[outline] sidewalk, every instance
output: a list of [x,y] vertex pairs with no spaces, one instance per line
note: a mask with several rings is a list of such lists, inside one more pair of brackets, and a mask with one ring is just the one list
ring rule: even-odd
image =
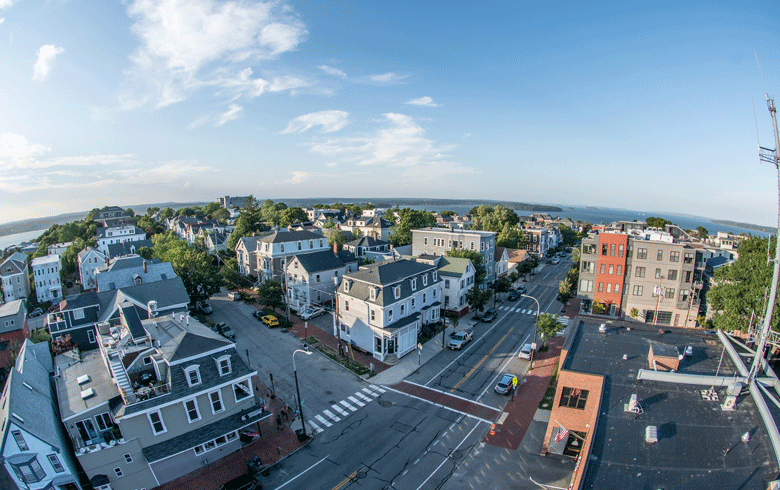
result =
[[277,429],[276,416],[280,414],[284,404],[278,397],[273,399],[269,397],[271,390],[255,376],[252,381],[255,388],[255,395],[264,399],[272,415],[246,429],[258,430],[259,437],[251,443],[243,446],[238,450],[180,478],[157,487],[161,490],[186,490],[194,488],[205,490],[217,490],[224,483],[248,472],[247,462],[257,455],[265,468],[283,459],[307,443],[300,443],[289,421],[283,421],[282,430]]

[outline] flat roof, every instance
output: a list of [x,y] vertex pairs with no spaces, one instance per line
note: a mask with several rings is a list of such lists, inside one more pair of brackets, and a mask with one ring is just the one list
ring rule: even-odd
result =
[[[605,382],[594,440],[581,488],[676,488],[682,485],[687,489],[736,488],[764,490],[768,481],[776,480],[779,470],[770,439],[753,398],[744,390],[738,399],[736,411],[723,411],[720,406],[725,400],[727,387],[715,387],[719,400],[707,400],[702,395],[703,386],[636,379],[638,369],[649,370],[648,356],[651,341],[676,346],[682,354],[687,345],[693,346],[693,356],[682,358],[678,372],[684,374],[715,375],[720,362],[720,376],[734,376],[738,371],[726,352],[721,358],[723,347],[718,337],[680,328],[664,328],[662,336],[656,328],[630,322],[607,323],[607,333],[599,333],[600,320],[582,320],[572,343],[563,369],[605,375]],[[646,426],[658,427],[658,443],[649,445],[644,442]],[[632,395],[636,395],[644,413],[639,415],[624,410]],[[749,443],[740,442],[745,432],[751,433]]]
[[[64,419],[99,406],[121,395],[114,384],[104,364],[99,349],[81,352],[81,361],[79,355],[71,351],[55,356],[55,382],[61,417]],[[92,388],[92,395],[82,400],[81,392]],[[85,383],[79,384],[78,379],[85,375],[89,378]]]

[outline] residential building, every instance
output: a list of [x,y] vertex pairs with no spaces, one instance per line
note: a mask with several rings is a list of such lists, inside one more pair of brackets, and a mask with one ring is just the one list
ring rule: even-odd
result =
[[442,282],[435,265],[409,260],[396,260],[362,266],[355,272],[346,274],[337,290],[338,306],[338,323],[334,335],[368,352],[381,361],[390,363],[411,352],[416,348],[418,336],[423,326],[439,321],[442,292]]
[[460,318],[468,313],[470,306],[466,297],[467,292],[475,285],[475,269],[470,259],[442,256],[422,255],[415,258],[417,262],[435,265],[442,280],[442,287],[443,309],[449,311],[457,313]]
[[491,283],[496,280],[495,259],[496,233],[476,230],[464,230],[441,228],[426,228],[412,230],[412,255],[416,256],[425,255],[445,255],[448,250],[463,249],[479,252],[483,256],[486,272],[486,282]]
[[79,268],[79,275],[82,287],[85,291],[93,289],[97,287],[97,283],[95,279],[95,269],[105,264],[107,260],[107,256],[100,251],[88,246],[77,255],[77,260]]
[[133,225],[121,225],[119,226],[104,228],[98,228],[97,232],[98,234],[96,238],[97,242],[97,248],[104,254],[108,253],[107,245],[126,242],[134,242],[147,239],[146,233],[141,229]]
[[187,312],[190,300],[181,278],[175,277],[168,279],[100,292],[93,291],[67,297],[60,304],[60,310],[47,315],[46,326],[53,339],[57,340],[69,335],[74,343],[83,351],[98,348],[96,327],[99,323],[115,321],[120,316],[119,307],[134,307],[139,317],[148,318],[156,312],[160,315]]
[[73,242],[66,242],[53,244],[48,246],[47,251],[47,255],[62,255],[68,248]]
[[201,229],[200,234],[204,239],[204,245],[209,254],[215,254],[223,250],[227,250],[227,243],[231,232],[224,228],[217,228],[208,231]]
[[116,243],[107,245],[107,259],[113,259],[118,257],[137,254],[138,250],[145,247],[148,248],[152,248],[154,243],[149,239],[144,239],[142,240]]
[[384,241],[388,240],[392,224],[387,220],[379,216],[368,216],[364,215],[357,218],[349,219],[339,227],[343,230],[348,231],[354,234],[356,230],[360,230],[363,235]]
[[53,372],[53,365],[48,343],[33,344],[30,340],[25,340],[10,372],[0,402],[0,423],[1,431],[0,452],[2,462],[16,488],[23,490],[39,489],[80,490],[78,470],[56,409],[56,401],[53,395],[50,376]]
[[635,308],[637,319],[651,324],[694,327],[698,315],[704,267],[703,252],[700,244],[678,241],[670,234],[658,231],[635,232],[631,234],[606,232],[590,233],[582,242],[578,295],[584,298],[581,304],[583,311],[590,311],[594,300],[604,305],[606,315],[628,317]]
[[379,240],[373,237],[368,236],[364,236],[359,239],[348,242],[344,244],[344,249],[350,251],[359,259],[365,258],[368,252],[388,252],[392,249],[392,245],[388,242],[383,240]]
[[216,199],[215,202],[219,203],[223,207],[228,209],[235,208],[242,208],[246,202],[251,196],[239,196],[241,197],[233,196],[224,196]]
[[509,253],[505,247],[500,247],[496,246],[496,259],[495,263],[496,271],[496,277],[503,277],[509,275]]
[[271,279],[281,282],[285,268],[285,263],[294,255],[325,250],[329,250],[326,238],[319,234],[307,231],[279,231],[269,235],[261,237],[256,241],[256,268],[258,276],[263,280]]
[[116,490],[150,489],[176,479],[241,448],[242,431],[271,414],[253,396],[252,376],[257,374],[242,360],[233,343],[188,316],[154,316],[142,320],[132,305],[118,307],[119,317],[114,321],[97,324],[98,348],[78,355],[70,351],[54,358],[58,375],[55,379],[61,417],[74,446],[77,458],[94,488],[108,488]]
[[[761,369],[754,381],[747,380],[751,359],[742,342],[722,333],[710,336],[678,328],[667,328],[660,337],[657,328],[631,322],[616,321],[602,324],[602,320],[576,318],[561,351],[552,409],[540,452],[577,461],[570,488],[679,488],[682,474],[687,488],[771,488],[780,467],[780,437],[778,433],[777,394],[771,387],[779,383],[774,373]],[[689,345],[691,355],[684,355]],[[663,360],[671,364],[664,369]]]
[[549,254],[551,250],[556,248],[559,242],[560,233],[557,229],[541,226],[539,227],[526,227],[520,231],[527,236],[527,242],[524,247],[524,249],[540,257],[545,257]]
[[239,238],[235,248],[239,272],[244,275],[258,276],[257,267],[257,243],[261,236],[252,236]]
[[337,253],[330,250],[317,251],[292,256],[286,266],[287,280],[288,302],[291,308],[298,310],[306,306],[332,302],[335,297],[336,285],[346,273],[353,272],[358,269],[358,260],[351,252],[343,250]]
[[127,211],[117,206],[107,206],[100,210],[94,220],[100,223],[104,227],[111,227],[123,225],[131,221],[131,217]]
[[17,299],[25,299],[30,295],[29,271],[27,259],[27,255],[20,252],[15,252],[0,264],[0,280],[2,280],[3,298],[6,303]]
[[18,349],[25,339],[31,338],[27,321],[27,313],[24,300],[18,299],[0,305],[0,366],[7,366],[12,358],[14,349]]
[[345,213],[337,209],[311,208],[302,208],[307,213],[308,221],[313,222],[321,221],[322,223],[326,222],[328,218],[332,219],[334,223],[338,224],[343,222],[347,219]]
[[34,285],[38,302],[44,302],[48,301],[55,302],[59,301],[63,297],[60,273],[61,264],[59,255],[53,256],[46,256],[34,258],[31,263]]
[[95,272],[95,276],[98,292],[129,287],[131,286],[174,278],[176,275],[170,262],[162,262],[158,259],[148,260],[136,255],[116,258],[112,260],[106,265],[98,267]]

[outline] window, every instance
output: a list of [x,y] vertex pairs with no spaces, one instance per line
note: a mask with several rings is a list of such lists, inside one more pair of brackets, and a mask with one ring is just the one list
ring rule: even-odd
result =
[[581,282],[579,290],[582,292],[593,292],[593,281],[591,280],[586,280],[582,279]]
[[286,251],[284,249],[284,243],[281,243],[280,246],[280,252],[284,253],[282,252]]
[[624,255],[624,244],[623,246],[622,244],[618,246],[618,255],[619,257],[623,257]]
[[635,270],[635,276],[638,277],[644,278],[646,269],[645,267],[636,267]]
[[428,278],[427,275],[423,275],[422,278],[422,280],[423,286],[427,286],[428,282]]
[[581,410],[585,408],[589,392],[588,390],[582,390],[575,388],[563,387],[562,393],[559,406],[573,408]]
[[235,401],[238,402],[252,396],[249,380],[243,380],[233,385],[234,391]]
[[120,469],[122,468],[116,467],[118,468],[114,468],[115,473],[117,477],[122,477],[123,475],[123,471]]
[[113,421],[109,413],[107,412],[105,413],[96,415],[95,419],[97,423],[99,431],[104,431],[113,428]]
[[222,403],[220,391],[216,391],[209,394],[209,398],[211,403],[213,415],[224,410],[224,407]]
[[187,414],[188,422],[191,423],[198,421],[201,418],[199,412],[196,399],[192,399],[184,402],[185,410]]
[[395,299],[399,299],[401,295],[401,290],[400,286],[394,286],[394,295]]
[[133,460],[131,454],[127,453],[126,452],[123,456],[127,464],[129,464],[133,462]]
[[425,304],[427,300],[426,297],[426,293],[423,293],[423,299],[422,297],[423,304]]
[[612,283],[607,283],[606,287],[606,291],[607,293],[611,293],[612,291],[611,292],[612,287]]
[[82,319],[85,317],[83,308],[81,308],[73,311],[73,318],[76,319]]
[[405,312],[405,306],[406,305],[402,304],[400,306],[400,317],[403,317]]
[[604,243],[606,244],[602,244],[602,248],[601,255],[603,256],[607,256],[608,252],[608,244]]
[[416,290],[417,282],[416,278],[412,278],[410,282],[411,282],[411,288],[414,292]]
[[13,429],[12,434],[17,445],[21,451],[27,451],[28,447],[21,432],[18,430],[14,430]]
[[388,311],[388,322],[392,322],[393,320],[393,310],[391,309],[389,310]]
[[190,366],[185,369],[185,373],[188,384],[191,387],[199,385],[201,382],[199,371],[199,367],[197,366]]
[[217,359],[217,365],[220,375],[220,376],[224,376],[232,372],[232,368],[230,358],[228,354]]
[[95,343],[95,335],[94,330],[90,328],[90,329],[87,330],[88,338],[89,343]]
[[57,455],[55,454],[48,454],[47,457],[55,473],[59,473],[64,472],[64,469]]
[[656,268],[655,273],[655,279],[661,279],[661,270],[660,268]]
[[687,252],[685,253],[684,254],[684,258],[683,263],[688,264],[693,263],[693,259],[694,255],[695,254]]
[[605,274],[606,272],[606,264],[602,263],[600,267],[600,272],[601,274]]
[[302,245],[301,241],[298,241],[297,243],[297,247],[299,251],[302,250]]
[[451,288],[450,287],[450,281],[449,279],[445,279],[444,283],[444,287],[447,289]]
[[610,244],[610,256],[615,256],[616,246],[616,244]]
[[619,294],[620,292],[620,284],[616,282],[614,290],[615,294]]
[[437,271],[433,271],[432,274],[432,278],[434,282],[437,280]]
[[604,290],[604,284],[603,282],[599,282],[598,288],[598,292],[603,292]]
[[164,424],[159,411],[156,412],[148,413],[148,417],[151,424],[154,435],[158,435],[166,432],[167,430]]
[[41,481],[46,475],[35,457],[24,464],[11,464],[12,467],[18,478],[25,483],[35,483]]
[[678,251],[670,251],[670,257],[669,257],[671,262],[678,262],[680,257],[680,252]]
[[635,285],[633,288],[633,295],[636,296],[642,296],[643,292],[643,286],[639,285]]
[[427,245],[428,243],[428,238],[426,237],[424,237],[424,245]]
[[614,265],[612,264],[610,264],[608,273],[611,275],[615,274],[614,273]]
[[349,311],[349,302],[347,301],[344,302],[344,307],[345,311]]
[[414,308],[415,304],[415,299],[413,296],[411,299],[411,307]]
[[647,259],[647,249],[645,248],[638,248],[637,251],[637,259]]
[[689,283],[691,282],[692,272],[693,271],[684,271],[684,281],[682,282]]
[[670,299],[674,299],[675,297],[675,289],[673,288],[666,288],[665,291],[665,298]]
[[690,291],[686,289],[680,289],[679,292],[679,301],[687,301],[690,293]]
[[310,240],[309,243],[309,248],[311,249],[315,248],[313,246],[313,240]]
[[616,275],[622,275],[622,265],[617,265],[616,268]]

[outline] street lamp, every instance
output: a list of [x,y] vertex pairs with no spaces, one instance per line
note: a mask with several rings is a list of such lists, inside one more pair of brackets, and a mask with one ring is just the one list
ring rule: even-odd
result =
[[299,407],[299,415],[301,418],[301,422],[303,430],[303,436],[306,437],[305,423],[304,421],[302,409],[302,403],[299,388],[297,373],[297,369],[295,363],[295,354],[300,352],[310,356],[312,353],[308,348],[308,344],[304,344],[303,350],[299,349],[294,351],[292,357],[295,381]]
[[534,355],[536,348],[535,348],[537,341],[537,332],[538,322],[540,315],[540,305],[537,299],[531,296],[525,295],[526,294],[522,294],[519,296],[532,299],[536,302],[537,306],[537,313],[535,322],[534,343]]

